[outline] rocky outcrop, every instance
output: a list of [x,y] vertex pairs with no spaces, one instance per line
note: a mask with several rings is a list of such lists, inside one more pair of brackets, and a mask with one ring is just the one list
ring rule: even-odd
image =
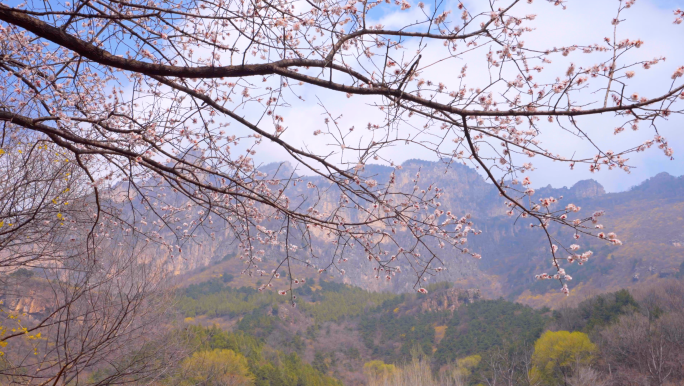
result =
[[17,313],[32,315],[37,314],[41,314],[45,312],[46,308],[46,302],[40,299],[33,297],[23,297],[13,301],[10,307]]
[[[45,293],[41,293],[45,289],[38,287],[38,290],[30,289],[24,289],[23,295],[17,295],[23,291],[14,291],[20,287],[16,287],[11,289],[14,295],[8,295],[6,291],[0,299],[0,306],[9,311],[15,314],[23,315],[27,315],[30,317],[39,317],[49,311],[50,304]],[[32,283],[33,287],[37,287],[36,283]],[[7,290],[7,287],[2,290]]]
[[437,293],[425,299],[421,304],[421,312],[454,311],[461,305],[466,303],[470,303],[480,298],[480,289],[462,289],[450,288],[443,292]]
[[570,189],[576,198],[584,198],[595,197],[600,196],[606,194],[604,187],[596,181],[592,179],[577,182],[574,186]]

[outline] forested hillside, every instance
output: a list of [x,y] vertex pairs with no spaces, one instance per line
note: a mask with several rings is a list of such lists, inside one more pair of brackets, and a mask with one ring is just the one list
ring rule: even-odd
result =
[[[129,360],[160,350],[173,350],[165,355],[179,362],[154,382],[154,386],[189,385],[302,386],[364,385],[435,386],[516,385],[539,386],[574,385],[676,385],[683,381],[684,333],[684,263],[672,276],[654,283],[635,283],[632,289],[613,292],[561,304],[557,309],[532,307],[502,299],[487,298],[480,290],[459,288],[452,283],[442,282],[426,286],[428,294],[375,292],[333,281],[329,274],[299,279],[294,308],[289,297],[243,285],[244,278],[227,273],[212,274],[212,268],[224,268],[229,260],[185,278],[188,284],[179,286],[172,302],[179,317],[173,324],[159,327],[158,347],[145,346]],[[11,275],[17,290],[26,285],[37,290],[42,281],[26,270]],[[50,310],[46,304],[8,304],[9,308],[26,311],[28,321]],[[112,374],[104,369],[88,373],[89,382],[106,382]],[[2,318],[1,326],[19,325],[19,321]],[[30,334],[38,348],[43,337]],[[113,363],[115,367],[129,367],[130,363]]]
[[[245,337],[291,358],[300,358],[319,374],[336,378],[346,385],[413,385],[418,376],[425,385],[590,385],[674,385],[684,378],[681,359],[684,354],[684,342],[679,337],[684,328],[684,267],[669,279],[664,279],[656,285],[638,284],[634,290],[622,290],[588,298],[572,306],[566,305],[554,310],[545,307],[538,309],[501,299],[486,299],[479,291],[455,288],[449,282],[430,285],[428,294],[397,294],[372,292],[318,278],[307,278],[297,291],[296,307],[292,307],[287,297],[257,291],[248,287],[234,288],[233,277],[222,276],[178,290],[178,306],[190,326],[211,326],[212,334]],[[663,354],[656,364],[662,368],[658,374],[646,361],[649,350],[662,350]],[[219,347],[200,345],[202,352]]]

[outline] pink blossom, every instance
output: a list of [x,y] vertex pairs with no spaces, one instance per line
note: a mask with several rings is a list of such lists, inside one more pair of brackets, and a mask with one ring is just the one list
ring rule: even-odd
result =
[[676,78],[684,76],[684,66],[681,66],[676,70],[672,76],[672,79],[676,79]]
[[567,286],[567,284],[563,284],[563,286],[561,290],[562,294],[563,293],[567,296],[569,296],[569,290]]

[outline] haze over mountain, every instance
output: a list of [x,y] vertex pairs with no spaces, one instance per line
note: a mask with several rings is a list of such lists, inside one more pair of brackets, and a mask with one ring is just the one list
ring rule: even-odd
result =
[[[504,297],[527,304],[553,306],[552,302],[562,298],[558,283],[553,281],[538,282],[534,278],[535,274],[553,271],[547,243],[539,230],[529,228],[529,222],[507,216],[505,207],[494,186],[486,181],[472,168],[456,164],[411,160],[404,163],[401,170],[379,165],[367,165],[362,173],[382,182],[387,180],[391,171],[395,170],[397,187],[401,189],[411,184],[416,173],[420,171],[422,181],[432,181],[445,192],[441,199],[443,207],[459,215],[471,213],[476,227],[484,233],[469,238],[468,247],[483,256],[481,260],[446,249],[436,251],[447,269],[432,279],[428,282],[450,281],[462,288],[478,288],[485,297]],[[566,269],[574,278],[570,285],[573,294],[582,296],[628,287],[634,283],[651,281],[672,275],[684,260],[684,178],[662,173],[625,192],[607,193],[599,183],[593,180],[580,181],[571,187],[537,189],[533,199],[552,196],[560,199],[559,208],[571,203],[581,206],[580,216],[587,217],[596,210],[606,210],[602,222],[606,230],[616,232],[625,245],[619,247],[609,246],[597,240],[579,239],[582,249],[594,250],[594,257],[585,265],[566,265]],[[378,278],[360,251],[355,251],[344,267],[346,274],[328,273],[338,280],[370,290],[401,292],[411,290],[417,282],[408,265],[390,283]],[[184,251],[182,260],[175,262],[175,272],[179,274],[209,265],[234,254],[235,248],[229,230],[217,229],[215,240],[201,234]],[[289,176],[295,173],[290,164],[268,164],[260,169],[272,175]],[[313,246],[320,258],[334,255],[334,246],[322,239]],[[320,189],[320,204],[323,208],[336,202],[339,195],[336,191]],[[281,256],[282,250],[267,250],[263,268],[269,267]],[[560,240],[570,244],[572,235],[565,230],[551,229]],[[230,266],[233,274],[239,274],[243,266],[232,259]],[[305,181],[324,186],[324,180],[316,177],[301,177]],[[320,267],[324,262],[315,260],[310,263]],[[310,276],[317,274],[313,270],[302,275]],[[302,196],[311,195],[302,188]],[[314,199],[308,196],[301,200]]]

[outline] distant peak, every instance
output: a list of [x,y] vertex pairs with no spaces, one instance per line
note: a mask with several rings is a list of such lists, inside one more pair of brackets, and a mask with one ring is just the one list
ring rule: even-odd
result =
[[404,166],[414,164],[422,166],[425,165],[432,165],[436,163],[437,162],[424,160],[418,159],[408,159],[401,164]]
[[578,182],[570,189],[574,194],[577,198],[594,197],[606,194],[604,187],[599,183],[592,179],[587,180],[583,180]]
[[673,176],[666,172],[661,172],[638,185],[632,188],[632,190],[649,191],[658,194],[680,194],[684,188],[684,176],[677,177]]
[[259,171],[269,174],[269,177],[274,178],[287,178],[291,176],[296,178],[296,174],[292,175],[294,171],[292,164],[288,160],[283,162],[275,162],[258,167]]
[[670,180],[675,178],[675,177],[666,172],[662,172],[657,174],[649,180]]

